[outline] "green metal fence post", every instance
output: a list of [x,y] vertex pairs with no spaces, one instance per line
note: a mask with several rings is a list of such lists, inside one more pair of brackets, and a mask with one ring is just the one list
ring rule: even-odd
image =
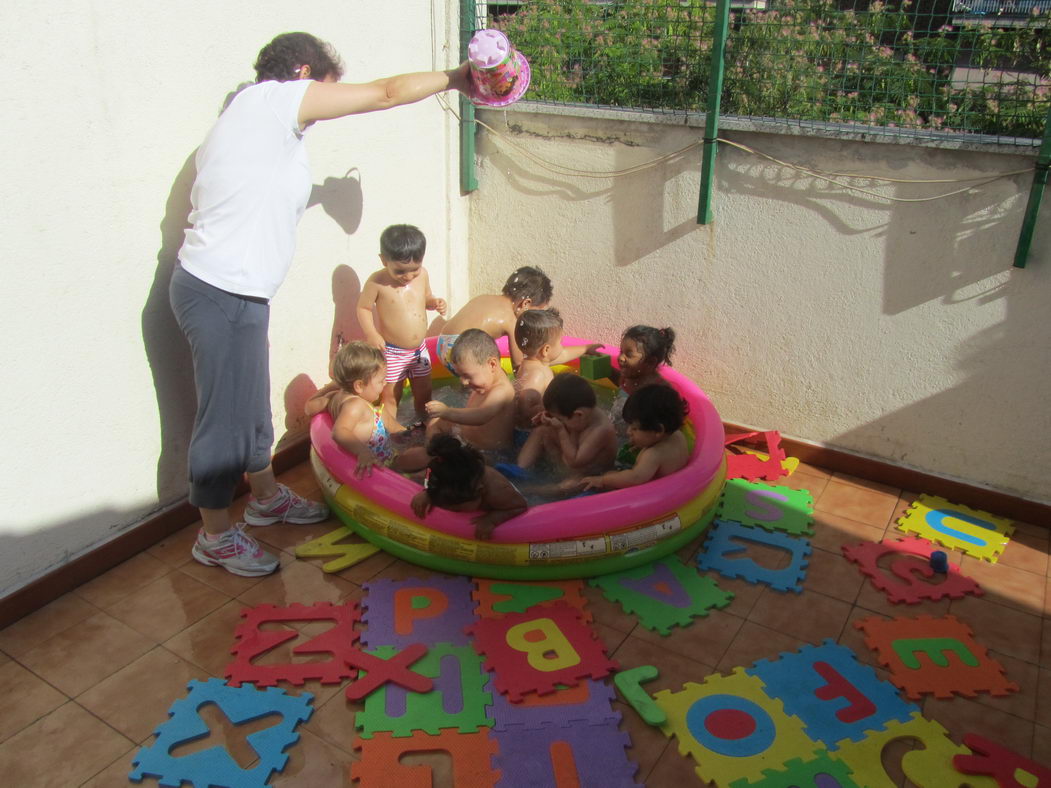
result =
[[1048,181],[1049,169],[1051,165],[1051,107],[1049,107],[1041,146],[1039,150],[1031,187],[1017,246],[1013,265],[1017,268],[1025,268],[1042,201],[1044,189]]
[[711,62],[709,78],[709,91],[706,115],[702,161],[700,193],[697,223],[704,225],[709,224],[713,219],[712,204],[720,106],[725,66],[725,48],[729,26],[730,0],[718,0],[711,52]]
[[[462,194],[468,194],[478,189],[475,165],[475,141],[476,135],[475,108],[471,101],[461,94],[459,98],[460,126],[460,186]],[[474,33],[477,21],[476,0],[460,0],[460,62],[466,61],[468,44]]]

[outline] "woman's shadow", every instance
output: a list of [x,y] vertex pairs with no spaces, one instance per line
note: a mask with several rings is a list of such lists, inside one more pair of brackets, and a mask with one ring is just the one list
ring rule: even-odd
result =
[[187,455],[196,407],[192,359],[189,347],[174,317],[169,303],[168,288],[188,221],[191,206],[190,193],[196,174],[196,150],[188,156],[174,181],[169,193],[160,227],[161,241],[154,278],[141,314],[141,328],[145,351],[153,379],[160,424],[160,449],[157,464],[157,501],[162,505],[185,495],[187,480]]

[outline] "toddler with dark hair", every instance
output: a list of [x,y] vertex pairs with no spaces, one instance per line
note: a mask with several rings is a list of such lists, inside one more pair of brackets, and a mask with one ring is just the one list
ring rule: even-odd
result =
[[523,351],[523,359],[516,372],[514,384],[516,392],[516,427],[521,430],[532,428],[532,420],[543,410],[542,397],[554,374],[549,366],[562,351],[563,321],[557,309],[528,309],[517,320],[514,333],[515,342]]
[[553,308],[543,309],[529,309],[521,314],[515,324],[514,341],[523,354],[522,363],[516,368],[515,383],[518,413],[516,426],[521,429],[527,429],[531,426],[532,420],[542,409],[541,398],[547,386],[553,378],[552,365],[569,362],[601,346],[597,344],[570,346],[562,346],[563,321],[558,311]]
[[580,483],[584,490],[618,489],[637,485],[666,476],[683,468],[689,459],[689,447],[681,429],[688,411],[687,404],[675,389],[665,384],[652,384],[640,388],[628,398],[622,413],[627,424],[629,444],[638,451],[633,468],[585,477]]
[[414,401],[417,413],[421,415],[432,394],[430,355],[425,343],[427,327],[426,310],[437,310],[443,317],[447,311],[446,301],[432,294],[427,273],[422,265],[426,247],[426,238],[419,229],[411,225],[392,225],[381,233],[379,257],[383,267],[368,278],[358,299],[357,316],[367,342],[383,351],[386,364],[385,383],[382,394],[383,404],[393,412],[397,411],[396,389],[406,377],[411,377]]
[[426,413],[432,420],[428,425],[428,437],[440,432],[450,432],[462,436],[464,440],[483,451],[502,452],[511,449],[515,412],[514,389],[502,367],[500,354],[494,339],[480,329],[468,329],[458,338],[452,351],[452,360],[458,370],[461,381],[470,393],[465,407],[455,408],[434,399],[426,403]]
[[500,294],[479,295],[472,299],[445,323],[437,340],[436,351],[438,357],[454,375],[458,375],[452,356],[452,348],[460,334],[469,329],[480,329],[495,340],[504,336],[508,337],[509,351],[513,367],[517,368],[522,360],[522,354],[514,340],[514,330],[517,319],[527,309],[545,309],[552,296],[552,283],[541,269],[525,265],[513,272],[506,281]]
[[498,525],[526,511],[527,503],[519,491],[503,476],[485,463],[481,453],[476,449],[447,434],[440,434],[432,437],[426,449],[431,458],[427,468],[423,490],[412,499],[411,506],[417,517],[424,519],[435,506],[457,512],[482,512],[471,520],[475,526],[475,539],[487,539]]
[[564,372],[554,376],[544,392],[542,399],[544,409],[534,420],[537,425],[520,451],[517,463],[520,468],[529,468],[545,455],[553,464],[565,467],[572,477],[600,472],[613,466],[617,448],[616,434],[612,423],[604,411],[598,407],[595,393],[588,381],[571,372]]
[[656,328],[644,325],[635,325],[625,330],[622,336],[618,358],[619,372],[614,375],[614,380],[626,394],[630,395],[644,386],[652,384],[667,384],[658,371],[661,364],[671,365],[671,356],[674,351],[675,331],[670,328]]

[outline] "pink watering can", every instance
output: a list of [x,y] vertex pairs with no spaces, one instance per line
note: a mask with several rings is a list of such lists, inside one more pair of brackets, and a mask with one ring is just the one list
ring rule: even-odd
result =
[[528,88],[531,74],[529,63],[521,53],[513,48],[506,34],[494,29],[483,29],[475,33],[468,46],[468,58],[470,65],[472,84],[471,99],[477,105],[491,107],[504,107],[518,101]]

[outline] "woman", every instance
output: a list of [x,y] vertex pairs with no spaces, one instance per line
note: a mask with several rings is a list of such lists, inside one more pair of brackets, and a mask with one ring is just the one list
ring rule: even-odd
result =
[[278,559],[261,548],[229,514],[236,485],[246,471],[252,493],[244,514],[245,523],[260,526],[279,522],[313,523],[329,516],[324,504],[304,499],[276,481],[271,464],[273,433],[269,397],[268,338],[269,303],[284,279],[293,259],[297,224],[307,205],[311,181],[302,132],[315,122],[410,104],[447,89],[469,90],[467,63],[452,71],[405,74],[362,84],[339,83],[343,67],[330,45],[306,33],[280,34],[260,51],[256,64],[257,82],[238,93],[221,115],[196,154],[197,173],[191,194],[190,223],[171,282],[170,299],[177,320],[192,348],[198,409],[189,450],[190,502],[201,510],[202,527],[192,550],[195,560],[245,576],[265,575],[277,569]]

